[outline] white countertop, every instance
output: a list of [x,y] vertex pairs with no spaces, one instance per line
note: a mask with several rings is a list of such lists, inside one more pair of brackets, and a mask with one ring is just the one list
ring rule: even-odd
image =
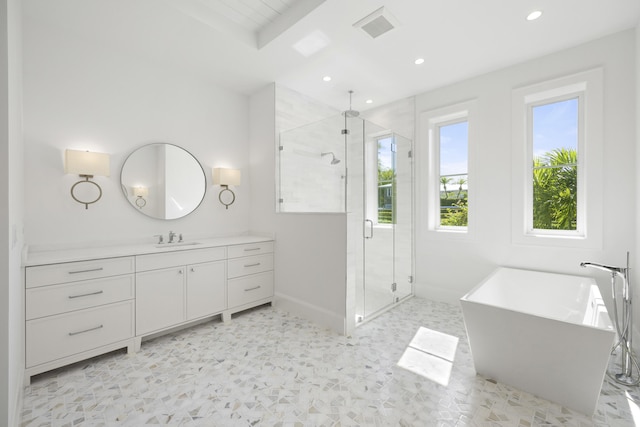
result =
[[154,243],[141,243],[103,246],[79,247],[66,249],[44,250],[35,250],[29,249],[24,256],[23,267],[49,264],[97,259],[169,252],[176,251],[194,250],[213,247],[237,245],[272,241],[274,238],[254,235],[242,235],[237,236],[196,239],[179,243],[165,243],[161,245]]

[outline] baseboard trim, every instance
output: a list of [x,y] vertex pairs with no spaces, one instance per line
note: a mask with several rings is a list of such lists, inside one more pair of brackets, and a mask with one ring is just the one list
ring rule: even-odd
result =
[[274,296],[273,305],[279,309],[286,311],[294,315],[307,319],[336,332],[341,335],[345,335],[345,318],[338,314],[293,297],[284,294],[276,293]]
[[462,294],[458,291],[453,291],[449,289],[423,283],[417,283],[414,287],[414,294],[418,297],[435,301],[448,303],[457,305],[464,294]]

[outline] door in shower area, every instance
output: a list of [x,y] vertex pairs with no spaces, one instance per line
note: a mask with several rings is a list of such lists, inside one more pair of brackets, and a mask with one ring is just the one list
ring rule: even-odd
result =
[[365,320],[395,303],[412,294],[412,175],[411,140],[388,131],[380,131],[378,127],[365,121],[361,143],[362,147],[362,246],[360,283],[356,289],[357,321]]

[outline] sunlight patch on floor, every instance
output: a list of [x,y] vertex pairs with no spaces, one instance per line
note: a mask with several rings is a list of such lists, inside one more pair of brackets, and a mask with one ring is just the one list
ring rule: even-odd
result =
[[638,426],[640,425],[640,406],[635,402],[633,398],[629,393],[628,390],[625,394],[627,398],[627,402],[629,406],[629,411],[631,414],[635,425]]
[[444,386],[448,385],[457,346],[459,341],[458,337],[446,334],[433,330],[424,327],[420,327],[398,362],[398,366]]

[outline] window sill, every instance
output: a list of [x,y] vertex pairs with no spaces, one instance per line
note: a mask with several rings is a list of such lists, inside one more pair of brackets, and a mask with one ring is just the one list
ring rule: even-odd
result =
[[601,240],[593,237],[587,239],[587,236],[578,234],[572,235],[568,235],[536,233],[528,233],[526,234],[514,235],[513,242],[515,244],[530,246],[559,247],[586,249],[599,249],[602,245]]
[[440,240],[444,241],[449,240],[467,240],[471,238],[468,227],[453,227],[449,228],[442,228],[430,229],[426,232],[428,237],[434,240]]

